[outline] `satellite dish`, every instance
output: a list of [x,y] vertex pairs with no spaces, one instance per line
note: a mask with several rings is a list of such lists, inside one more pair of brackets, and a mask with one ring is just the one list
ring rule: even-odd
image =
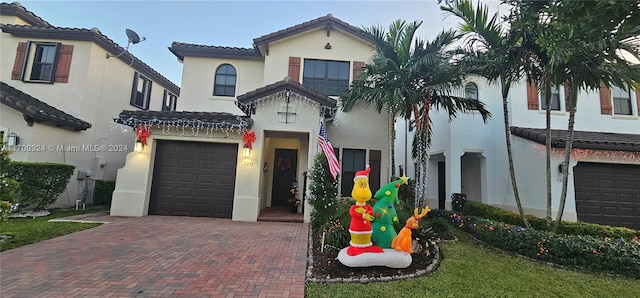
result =
[[136,44],[140,42],[140,41],[144,41],[145,39],[144,37],[140,38],[138,34],[134,31],[130,29],[126,29],[126,34],[130,43]]
[[[136,32],[130,29],[126,29],[125,31],[128,38],[128,41],[127,46],[120,54],[116,55],[111,55],[107,53],[106,59],[107,58],[114,57],[118,57],[128,51],[130,45],[132,44],[136,44],[147,39],[144,37],[141,38]],[[132,58],[132,62],[133,64],[133,60]]]

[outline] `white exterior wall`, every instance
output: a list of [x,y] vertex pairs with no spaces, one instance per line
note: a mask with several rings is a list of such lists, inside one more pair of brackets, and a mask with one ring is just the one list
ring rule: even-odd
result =
[[[77,180],[77,170],[91,170],[94,174],[91,178],[102,180],[115,180],[117,170],[124,165],[126,153],[132,151],[135,137],[130,128],[113,123],[113,119],[123,110],[138,110],[129,104],[135,70],[126,63],[116,58],[105,59],[106,50],[91,42],[85,41],[16,38],[9,34],[1,33],[0,44],[3,54],[0,59],[0,68],[8,71],[0,71],[0,80],[25,93],[60,110],[92,124],[92,127],[84,131],[75,132],[36,122],[32,127],[27,126],[20,112],[2,104],[0,126],[18,134],[21,145],[45,145],[43,152],[14,152],[10,159],[22,161],[43,161],[70,164],[76,167],[67,189],[51,207],[60,207],[75,204],[84,185]],[[57,42],[74,46],[68,82],[51,84],[29,83],[18,80],[11,80],[11,71],[13,67],[17,45],[28,40]],[[150,109],[160,110],[165,88],[155,81],[152,85]],[[87,150],[82,146],[104,145],[105,150]]]
[[[212,58],[190,57],[185,57],[183,63],[182,89],[180,99],[177,105],[177,110],[184,111],[225,112],[242,115],[244,113],[235,105],[236,97],[243,94],[256,89],[262,87],[264,62],[257,60],[220,59]],[[237,73],[236,96],[232,97],[213,96],[215,72],[221,64],[230,64],[236,68]],[[279,79],[282,80],[284,76]]]
[[[298,35],[293,39],[284,39],[269,44],[269,55],[265,56],[264,78],[263,85],[267,85],[284,79],[288,74],[289,57],[301,57],[300,68],[300,82],[303,83],[304,63],[304,59],[313,59],[343,61],[360,61],[367,62],[375,52],[371,45],[359,40],[336,29],[332,30],[329,37],[326,36],[326,31],[323,27],[316,30],[308,32],[302,35]],[[331,49],[324,48],[327,43],[331,43]]]

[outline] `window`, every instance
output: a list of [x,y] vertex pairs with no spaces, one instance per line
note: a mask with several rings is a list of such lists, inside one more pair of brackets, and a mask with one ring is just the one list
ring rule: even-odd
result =
[[163,111],[175,111],[176,109],[177,100],[177,96],[166,90],[165,89],[164,94],[162,108]]
[[479,100],[478,89],[477,85],[474,83],[470,82],[465,85],[465,95],[466,97],[474,100],[477,101]]
[[152,81],[135,71],[134,76],[132,94],[130,104],[137,107],[141,109],[147,110],[149,109],[150,97],[151,95]]
[[31,72],[28,80],[35,81],[43,81],[52,82],[54,75],[54,65],[57,52],[58,44],[36,44],[34,48],[35,50]]
[[[560,94],[559,87],[555,86],[551,87],[551,98],[552,100],[551,105],[551,110],[560,111]],[[546,101],[545,94],[543,91],[540,95],[540,100],[541,104],[540,106],[542,110],[546,110]]]
[[337,61],[329,61],[321,60],[305,59],[304,63],[303,84],[317,91],[330,96],[342,96],[348,88],[349,84],[349,62]]
[[228,64],[224,64],[217,68],[215,75],[214,92],[213,96],[235,96],[235,92],[236,80],[237,76],[236,69],[232,65]]
[[632,115],[632,107],[630,90],[625,90],[619,87],[613,86],[612,85],[611,92],[613,100],[613,108],[614,114],[619,115]]
[[353,188],[353,179],[356,172],[365,169],[365,160],[366,150],[358,149],[343,149],[342,166],[341,192],[341,196],[350,196]]

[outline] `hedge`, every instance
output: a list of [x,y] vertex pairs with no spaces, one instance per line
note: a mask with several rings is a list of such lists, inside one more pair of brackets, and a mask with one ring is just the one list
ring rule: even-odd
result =
[[115,190],[115,181],[101,180],[95,180],[95,186],[94,191],[93,204],[98,205],[111,205],[113,191]]
[[[619,227],[614,227],[590,223],[576,222],[568,222],[564,221],[559,225],[558,234],[587,235],[600,237],[621,238],[631,239],[639,233],[629,228]],[[466,201],[462,207],[461,214],[476,216],[484,218],[489,218],[493,220],[513,225],[523,225],[520,215],[514,212],[474,201]],[[551,227],[546,226],[546,220],[529,215],[527,217],[532,227],[538,230],[549,230]]]
[[491,246],[516,253],[520,255],[557,264],[599,272],[618,274],[629,277],[640,278],[640,246],[637,236],[629,239],[621,238],[599,237],[587,235],[579,235],[557,234],[547,231],[542,231],[534,229],[525,229],[524,227],[491,220],[475,216],[453,214],[450,218],[455,227],[468,233]]
[[58,196],[65,190],[70,178],[72,175],[75,167],[71,165],[43,162],[25,162],[11,161],[7,167],[7,176],[12,178],[20,183],[18,196],[16,202],[22,206],[26,206],[38,209],[42,209],[55,202]]

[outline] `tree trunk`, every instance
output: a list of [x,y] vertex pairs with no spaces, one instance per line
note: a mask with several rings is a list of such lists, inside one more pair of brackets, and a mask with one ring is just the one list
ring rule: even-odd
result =
[[546,200],[547,204],[546,217],[546,225],[551,227],[552,219],[552,195],[551,172],[551,153],[552,155],[551,146],[551,103],[552,99],[551,92],[551,85],[549,79],[543,80],[546,108],[546,140],[545,144],[546,150],[546,171],[547,193]]
[[573,83],[569,83],[569,101],[566,102],[570,105],[567,108],[569,111],[568,127],[567,132],[563,164],[564,168],[562,182],[562,190],[560,199],[560,203],[555,223],[551,231],[556,232],[561,222],[566,201],[568,182],[568,176],[570,167],[569,164],[572,148],[572,144],[574,133],[575,115],[577,103],[577,87]]
[[510,125],[509,116],[508,101],[508,97],[507,97],[510,86],[510,83],[505,81],[502,77],[501,82],[503,101],[504,124],[505,126],[505,134],[507,149],[507,153],[509,165],[509,170],[515,199],[519,213],[521,217],[526,228],[530,228],[530,225],[524,213],[520,199],[516,181],[514,165],[513,161],[511,140]]

